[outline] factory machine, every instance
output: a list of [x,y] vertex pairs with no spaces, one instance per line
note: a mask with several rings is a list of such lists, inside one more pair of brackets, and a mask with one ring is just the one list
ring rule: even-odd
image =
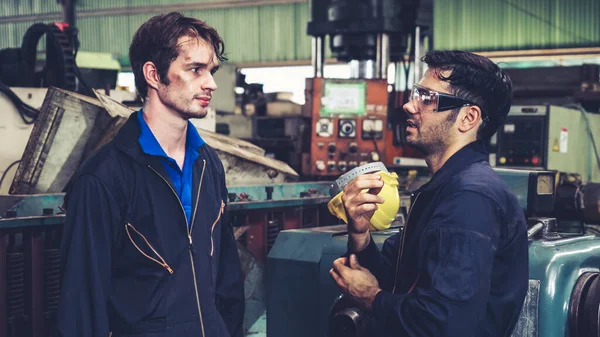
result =
[[499,130],[497,134],[495,161],[496,167],[539,170],[552,170],[558,172],[556,182],[556,201],[553,215],[564,229],[570,225],[574,231],[580,230],[580,224],[585,218],[589,222],[598,222],[597,211],[598,189],[600,178],[600,159],[596,141],[600,139],[600,114],[586,112],[581,106],[571,104],[566,106],[546,105],[516,105],[512,106],[505,123]]
[[[598,233],[590,224],[600,224],[600,184],[590,185],[585,192],[595,201],[589,203],[586,216],[579,208],[580,217],[586,225],[579,232],[565,231],[552,216],[556,205],[562,203],[571,203],[575,201],[557,198],[554,192],[556,172],[544,170],[519,170],[496,168],[497,172],[515,193],[528,219],[529,257],[529,290],[518,322],[512,337],[586,337],[599,335],[600,279],[600,238],[589,233]],[[336,332],[344,331],[343,337],[366,336],[361,325],[364,315],[358,308],[333,306],[340,292],[329,274],[333,261],[347,252],[347,237],[346,226],[328,226],[315,228],[281,231],[268,257],[267,288],[269,292],[267,299],[267,328],[269,337],[293,336],[337,337]],[[374,240],[380,248],[388,237],[402,231],[401,226],[372,234]]]
[[580,174],[585,182],[600,182],[600,160],[595,139],[600,140],[600,114],[589,113],[576,106],[563,107],[551,105],[525,105],[521,106],[512,106],[504,124],[497,133],[497,145],[496,166],[531,169],[545,169]]
[[[0,195],[0,271],[0,337],[43,337],[52,336],[60,294],[60,244],[65,213],[62,207],[64,193],[17,195]],[[266,333],[259,322],[265,311],[264,262],[267,252],[280,229],[286,230],[316,226],[320,223],[330,223],[334,219],[326,210],[325,206],[329,199],[327,182],[308,182],[302,183],[245,185],[228,187],[229,199],[228,207],[234,226],[234,234],[240,243],[238,249],[245,279],[246,309],[244,326],[249,334]],[[258,321],[257,327],[252,326]]]
[[312,94],[306,104],[307,109],[311,109],[314,126],[314,131],[311,142],[309,165],[303,167],[304,173],[312,176],[325,175],[333,175],[342,173],[369,162],[380,161],[385,147],[385,125],[387,118],[387,80],[338,80],[319,78],[307,79],[307,91]]
[[[381,161],[388,165],[400,164],[403,157],[422,157],[419,153],[403,145],[402,109],[403,92],[397,92],[397,86],[388,84],[387,75],[389,63],[404,63],[408,46],[421,50],[420,39],[427,34],[432,21],[432,1],[396,1],[390,0],[360,1],[320,0],[310,2],[307,32],[313,39],[313,58],[314,78],[306,79],[306,103],[302,114],[311,120],[310,141],[304,150],[302,162],[302,174],[313,177],[334,177],[368,162]],[[325,40],[328,35],[331,52],[339,62],[350,62],[352,79],[340,79],[326,78],[323,71]]]

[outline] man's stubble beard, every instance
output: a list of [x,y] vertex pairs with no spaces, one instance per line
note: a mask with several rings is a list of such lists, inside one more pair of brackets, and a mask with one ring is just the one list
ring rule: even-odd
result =
[[[208,111],[208,107],[201,107],[199,111],[195,112],[191,110],[191,105],[195,102],[193,98],[188,102],[187,107],[183,107],[181,103],[177,101],[182,97],[173,97],[171,93],[171,89],[168,85],[159,96],[160,96],[162,103],[176,113],[182,118],[186,120],[193,119],[191,118],[201,119],[207,116]],[[175,100],[171,99],[175,98]]]
[[421,126],[417,127],[416,132],[416,140],[412,141],[408,139],[406,144],[418,150],[424,154],[427,155],[444,152],[448,146],[446,141],[450,127],[453,123],[450,121],[444,121],[443,124],[439,124],[434,127],[430,127],[425,130],[427,135],[429,135],[428,139],[424,139],[421,134]]

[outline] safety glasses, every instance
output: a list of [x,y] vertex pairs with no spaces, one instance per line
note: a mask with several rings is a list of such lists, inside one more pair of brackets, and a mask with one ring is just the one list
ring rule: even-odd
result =
[[459,98],[459,97],[431,90],[420,86],[414,83],[410,99],[412,104],[420,111],[426,110],[430,110],[437,112],[460,108],[467,106],[478,105],[473,102]]

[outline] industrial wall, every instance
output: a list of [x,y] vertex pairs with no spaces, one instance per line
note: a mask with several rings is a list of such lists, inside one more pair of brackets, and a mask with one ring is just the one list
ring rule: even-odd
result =
[[[201,19],[216,27],[224,38],[230,61],[238,63],[254,63],[284,61],[309,60],[311,51],[310,38],[305,34],[308,15],[307,0],[229,0],[78,0],[77,5],[77,24],[80,30],[81,50],[113,53],[123,65],[128,66],[127,51],[131,37],[140,24],[156,13],[176,10]],[[440,49],[463,49],[477,51],[533,49],[594,46],[600,45],[600,0],[434,0],[434,47]],[[0,10],[0,48],[19,46],[26,29],[34,22],[49,22],[62,20],[61,6],[54,1],[44,0],[4,0]]]
[[595,0],[439,0],[434,0],[434,27],[435,49],[462,49],[478,51],[513,50],[600,46],[600,1]]

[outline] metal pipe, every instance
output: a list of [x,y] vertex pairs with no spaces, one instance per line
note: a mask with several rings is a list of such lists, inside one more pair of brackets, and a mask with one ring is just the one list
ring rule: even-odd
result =
[[390,52],[389,35],[386,33],[382,33],[384,34],[381,34],[381,69],[381,77],[379,78],[385,79],[387,78],[389,63],[390,56]]
[[403,63],[399,62],[394,62],[394,69],[395,79],[394,84],[396,88],[397,91],[405,91],[408,86],[407,84],[403,87],[402,88],[402,83],[406,83],[408,81],[403,79],[404,70]]
[[359,61],[357,60],[352,60],[349,62],[350,72],[350,78],[354,79],[359,78]]
[[384,34],[377,34],[376,43],[376,50],[375,71],[375,78],[380,79],[378,78],[382,78],[382,63],[383,59],[382,40],[382,35]]
[[421,56],[420,54],[421,50],[420,45],[420,27],[416,26],[415,30],[414,39],[414,51],[415,55],[414,64],[414,83],[418,83],[421,78],[421,59],[420,61]]
[[312,38],[312,52],[311,61],[313,68],[315,78],[320,77],[324,77],[324,38],[319,36]]
[[350,73],[351,71],[350,77],[354,79],[370,79],[374,78],[376,71],[375,62],[372,60],[353,60],[349,62],[350,68]]

